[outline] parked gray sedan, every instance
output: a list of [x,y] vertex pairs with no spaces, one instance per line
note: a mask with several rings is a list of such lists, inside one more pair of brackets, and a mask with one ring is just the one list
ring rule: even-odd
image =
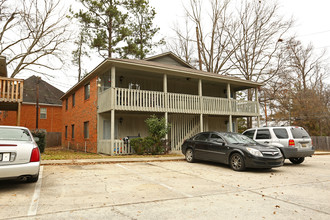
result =
[[0,179],[14,179],[23,180],[29,182],[38,182],[40,163],[40,152],[38,147],[32,136],[31,132],[27,128],[23,127],[5,126],[0,126]]

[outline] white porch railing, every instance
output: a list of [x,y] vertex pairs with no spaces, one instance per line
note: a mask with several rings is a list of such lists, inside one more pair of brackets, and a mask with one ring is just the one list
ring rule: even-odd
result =
[[123,155],[134,154],[134,151],[128,141],[128,144],[126,143],[122,140],[117,140],[119,139],[114,140],[114,146],[111,146],[111,140],[105,139],[103,139],[98,141],[98,153],[101,153],[113,155]]
[[[258,109],[257,107],[258,103],[253,101],[235,100],[229,100],[226,98],[211,97],[173,93],[167,93],[155,91],[151,91],[120,88],[113,89],[115,90],[109,89],[99,94],[99,112],[109,111],[113,106],[115,110],[138,111],[165,112],[174,113],[201,114],[226,115],[239,115],[254,116],[258,115]],[[111,100],[113,96],[114,101]],[[114,94],[111,94],[113,90]]]

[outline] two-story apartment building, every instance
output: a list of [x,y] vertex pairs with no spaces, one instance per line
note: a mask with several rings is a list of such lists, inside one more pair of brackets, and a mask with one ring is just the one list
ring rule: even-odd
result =
[[3,114],[3,112],[8,111],[14,111],[16,116],[15,125],[20,125],[21,115],[21,107],[23,99],[23,89],[24,83],[22,79],[8,78],[7,77],[6,57],[2,56],[0,56],[0,114]]
[[[195,69],[170,52],[142,60],[116,59],[112,58],[106,59],[78,83],[62,96],[63,128],[62,143],[83,150],[113,155],[131,153],[131,149],[124,143],[123,138],[130,136],[148,136],[145,120],[153,114],[165,117],[166,121],[171,124],[171,130],[167,137],[173,151],[179,151],[184,140],[199,132],[208,130],[229,131],[237,131],[236,118],[250,116],[259,118],[259,105],[257,101],[257,89],[261,84],[237,78],[210,73]],[[236,100],[236,92],[254,88],[256,95],[256,101]]]

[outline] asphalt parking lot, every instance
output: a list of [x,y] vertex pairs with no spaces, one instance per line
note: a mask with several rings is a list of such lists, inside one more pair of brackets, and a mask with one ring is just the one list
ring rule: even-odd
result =
[[195,163],[191,164],[184,161],[124,163],[85,165],[42,166],[41,178],[37,183],[31,184],[4,181],[0,181],[0,219],[164,219],[330,219],[330,155],[309,157],[300,165],[293,165],[286,161],[285,166],[270,170],[249,170],[245,172],[234,172],[228,166],[212,163]]

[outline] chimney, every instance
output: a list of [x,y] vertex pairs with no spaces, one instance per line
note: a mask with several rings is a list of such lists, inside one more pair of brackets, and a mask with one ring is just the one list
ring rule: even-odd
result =
[[0,77],[7,77],[7,73],[6,62],[6,58],[7,57],[0,55]]

